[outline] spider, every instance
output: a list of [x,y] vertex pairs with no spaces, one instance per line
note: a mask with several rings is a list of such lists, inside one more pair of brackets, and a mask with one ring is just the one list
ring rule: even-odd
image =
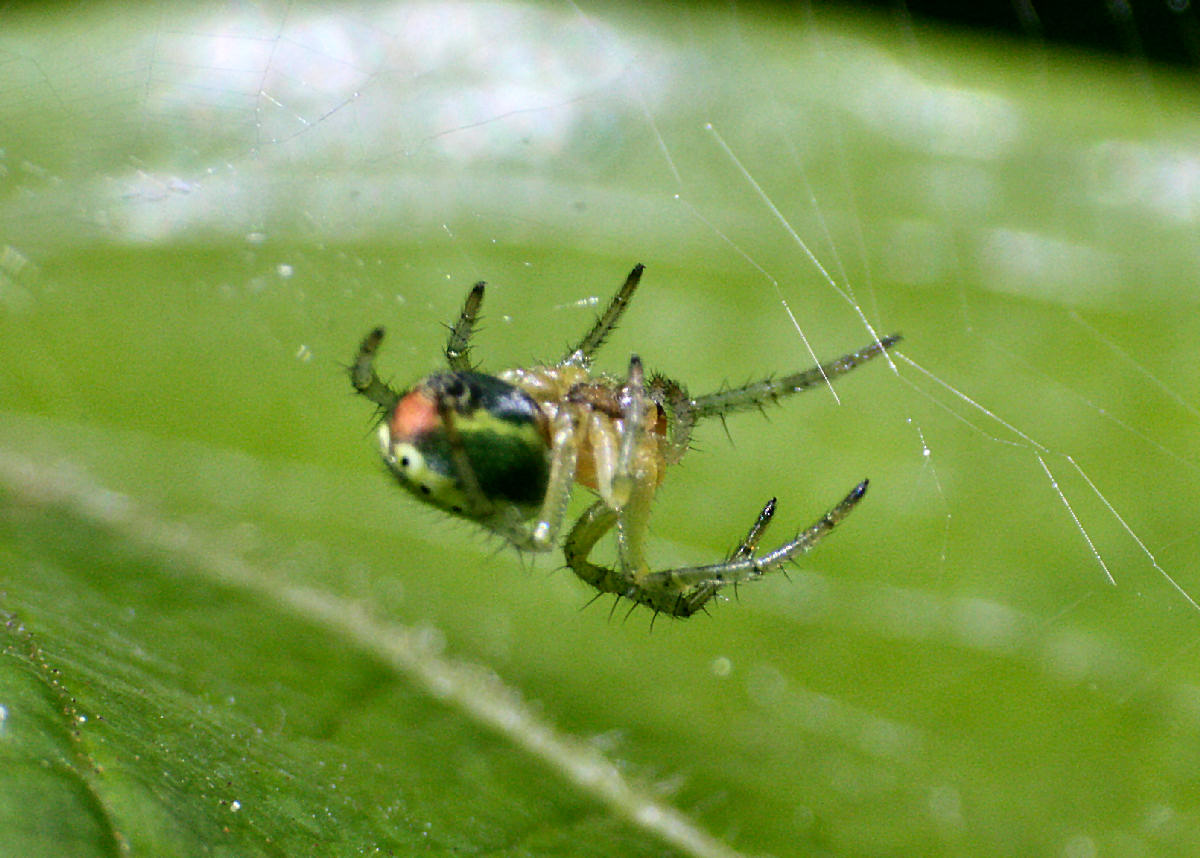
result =
[[[692,430],[700,420],[749,409],[825,383],[878,356],[901,339],[892,335],[825,364],[804,371],[692,398],[680,383],[660,375],[646,376],[639,356],[631,355],[625,379],[591,371],[593,357],[626,311],[645,267],[638,263],[590,330],[556,363],[486,374],[476,370],[469,359],[470,343],[484,295],[484,282],[474,285],[444,347],[449,370],[430,374],[405,392],[396,392],[379,378],[373,365],[385,331],[376,327],[363,340],[349,372],[354,389],[379,407],[382,418],[377,431],[383,459],[400,484],[423,501],[485,527],[521,550],[545,553],[555,548],[575,483],[599,495],[561,542],[568,568],[601,594],[610,593],[675,617],[688,617],[702,609],[723,586],[756,579],[810,550],[850,513],[865,495],[869,482],[865,479],[819,519],[778,548],[760,553],[758,545],[775,513],[776,499],[768,501],[741,542],[725,560],[707,565],[652,571],[644,558],[651,504],[669,465],[679,462],[689,447]],[[612,567],[588,560],[597,541],[615,527],[618,559]]]

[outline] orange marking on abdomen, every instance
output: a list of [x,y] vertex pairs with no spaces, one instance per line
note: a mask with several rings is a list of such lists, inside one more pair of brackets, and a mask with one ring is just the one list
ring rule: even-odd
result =
[[389,418],[389,429],[393,439],[410,441],[435,429],[440,424],[440,416],[438,412],[435,399],[423,390],[414,389],[402,397],[398,402]]

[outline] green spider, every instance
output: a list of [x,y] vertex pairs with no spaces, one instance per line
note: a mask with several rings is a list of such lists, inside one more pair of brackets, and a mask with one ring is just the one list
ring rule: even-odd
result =
[[[485,290],[483,281],[473,287],[444,349],[450,371],[432,373],[401,394],[380,380],[373,365],[385,331],[377,327],[364,338],[349,373],[355,390],[379,406],[383,415],[378,432],[383,459],[400,484],[423,501],[483,526],[522,550],[546,553],[555,547],[575,483],[599,495],[561,542],[567,565],[590,586],[675,617],[688,617],[701,609],[724,586],[758,578],[811,549],[859,504],[869,483],[865,480],[818,520],[776,549],[758,554],[758,544],[774,515],[776,499],[768,501],[745,537],[727,559],[713,564],[652,571],[644,558],[651,504],[669,466],[682,460],[697,421],[752,408],[828,382],[879,355],[901,339],[892,335],[813,369],[692,398],[680,383],[656,374],[646,379],[639,356],[632,355],[626,379],[591,371],[592,358],[626,310],[644,270],[639,263],[587,334],[556,364],[510,369],[491,376],[474,370],[467,355]],[[616,527],[617,561],[611,568],[588,560],[597,540]]]

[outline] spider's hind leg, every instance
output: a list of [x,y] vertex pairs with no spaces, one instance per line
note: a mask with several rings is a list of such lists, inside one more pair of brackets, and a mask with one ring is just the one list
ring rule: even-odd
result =
[[645,596],[636,600],[678,617],[687,617],[700,610],[722,587],[756,579],[769,572],[781,568],[788,562],[809,551],[838,525],[863,498],[869,482],[865,480],[853,488],[844,499],[786,544],[756,557],[757,543],[766,529],[774,513],[774,498],[766,505],[744,540],[726,561],[699,567],[683,567],[651,573],[640,584]]
[[706,566],[677,568],[637,575],[633,572],[592,563],[588,557],[596,542],[617,524],[619,515],[602,500],[596,502],[579,518],[564,542],[564,552],[567,564],[578,577],[603,593],[612,593],[670,616],[686,618],[703,609],[705,605],[722,587],[756,579],[783,566],[811,549],[847,516],[863,497],[868,485],[865,480],[819,519],[782,546],[755,557],[758,543],[772,519],[775,509],[774,498],[767,503],[743,540],[727,560]]
[[[776,498],[771,498],[764,506],[746,536],[730,554],[726,562],[729,562],[751,558],[757,550],[759,542],[773,518],[776,506]],[[721,587],[721,583],[706,581],[694,585],[690,591],[680,592],[675,601],[680,605],[689,604],[693,613],[711,599]],[[733,581],[735,592],[738,581]]]
[[752,557],[758,546],[759,541],[769,525],[774,515],[777,499],[772,497],[764,506],[747,535],[729,557],[730,560],[735,560]]
[[618,596],[626,595],[630,583],[616,570],[593,563],[587,559],[596,543],[616,525],[618,513],[602,500],[598,500],[580,516],[563,542],[563,552],[568,567],[582,580],[602,593],[612,593]]

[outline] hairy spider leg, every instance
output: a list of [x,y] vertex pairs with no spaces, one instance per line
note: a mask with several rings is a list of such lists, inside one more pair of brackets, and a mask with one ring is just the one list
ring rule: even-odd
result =
[[481,281],[474,285],[465,302],[459,318],[452,328],[445,349],[446,360],[453,371],[468,371],[472,369],[469,359],[470,341],[482,302],[486,283]]
[[[784,564],[809,551],[838,525],[863,498],[869,485],[869,480],[862,480],[846,497],[788,543],[757,557],[752,555],[753,549],[724,562],[694,567],[684,567],[652,573],[644,582],[647,589],[652,591],[663,588],[678,594],[677,616],[688,616],[701,608],[721,587],[755,579],[768,572],[781,568]],[[765,526],[761,515],[754,528]]]
[[777,499],[773,497],[765,504],[756,521],[740,544],[730,555],[729,560],[738,560],[753,556],[761,538],[773,518],[776,507]]
[[667,464],[677,464],[689,449],[692,431],[696,421],[695,413],[691,400],[682,385],[664,376],[654,375],[646,389],[648,397],[662,408],[669,421],[664,457]]
[[467,515],[478,520],[485,519],[495,514],[496,506],[483,492],[474,469],[470,463],[462,437],[458,430],[454,408],[446,391],[437,388],[434,392],[436,410],[445,432],[454,473],[468,501]]
[[383,327],[377,327],[367,334],[361,343],[354,363],[349,370],[353,387],[357,392],[376,404],[385,412],[394,408],[400,395],[379,379],[374,367],[373,363],[385,333]]
[[572,364],[586,367],[590,366],[592,357],[615,327],[627,308],[643,274],[644,265],[640,263],[634,266],[624,283],[610,302],[604,313],[599,316],[593,326],[581,340],[577,346],[569,351],[559,362],[559,366]]
[[618,401],[621,408],[623,425],[620,435],[617,461],[612,483],[612,495],[619,508],[627,503],[640,475],[635,473],[635,457],[637,445],[644,437],[647,412],[650,402],[646,394],[643,367],[638,355],[631,355],[628,377],[619,394]]
[[769,503],[760,514],[747,538],[730,559],[719,563],[694,567],[682,567],[645,574],[639,579],[611,568],[592,563],[587,558],[595,544],[616,522],[619,514],[601,501],[596,502],[581,516],[563,545],[568,564],[580,578],[602,592],[613,593],[672,616],[686,618],[700,610],[722,587],[756,579],[809,551],[848,515],[864,496],[869,482],[864,480],[832,509],[786,544],[758,557],[753,556],[755,540],[761,536],[774,511],[774,503]]
[[551,460],[549,480],[545,497],[537,518],[529,532],[529,550],[548,551],[555,546],[572,494],[578,463],[578,449],[573,440],[576,432],[576,427],[570,409],[562,409],[554,421],[551,438]]
[[616,523],[618,513],[602,499],[592,504],[575,523],[564,541],[563,547],[566,563],[579,578],[602,593],[611,593],[644,602],[637,598],[636,588],[631,587],[632,580],[612,568],[592,563],[588,558],[595,545]]
[[622,570],[638,579],[650,571],[645,558],[652,502],[662,477],[661,469],[665,466],[658,443],[659,434],[647,428],[647,411],[652,404],[647,395],[641,359],[634,354],[630,360],[628,377],[620,392],[619,399],[622,415],[617,468],[614,476],[612,493],[617,502],[617,545]]
[[883,338],[865,347],[813,368],[781,377],[771,377],[736,388],[719,391],[692,399],[690,404],[694,420],[736,412],[759,407],[767,402],[775,402],[784,397],[828,383],[883,353],[902,339],[901,335],[895,334]]
[[[746,536],[730,554],[726,562],[751,558],[757,550],[759,542],[773,518],[777,502],[777,498],[771,498],[761,510]],[[722,585],[714,581],[707,581],[696,585],[688,595],[687,601],[694,605],[693,612],[710,599]],[[738,580],[732,582],[736,592]]]

